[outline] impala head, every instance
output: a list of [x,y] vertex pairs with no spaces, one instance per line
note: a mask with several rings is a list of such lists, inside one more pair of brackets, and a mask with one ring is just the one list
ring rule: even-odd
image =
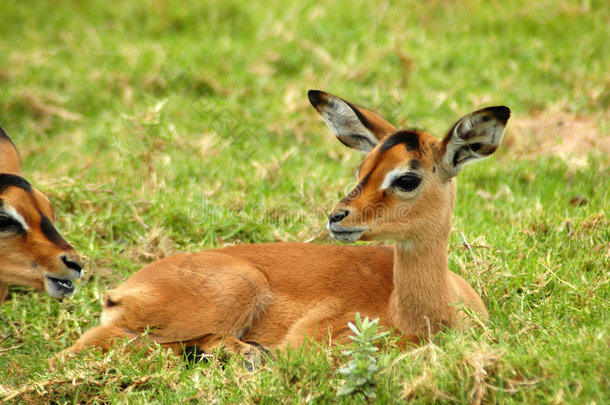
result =
[[511,111],[505,106],[489,107],[469,114],[457,121],[442,140],[438,140],[426,132],[415,130],[398,130],[375,113],[353,105],[335,96],[319,91],[311,90],[308,95],[311,102],[337,138],[347,146],[367,154],[359,169],[357,186],[337,205],[329,215],[328,229],[334,238],[344,242],[379,239],[414,243],[441,237],[446,240],[450,232],[455,190],[454,178],[465,164],[491,155],[500,144]]
[[8,285],[14,284],[30,286],[45,291],[51,296],[58,299],[71,295],[75,289],[72,280],[82,275],[83,262],[73,247],[64,240],[54,227],[54,213],[50,200],[20,176],[20,162],[14,145],[4,130],[0,127],[0,305],[3,299]]

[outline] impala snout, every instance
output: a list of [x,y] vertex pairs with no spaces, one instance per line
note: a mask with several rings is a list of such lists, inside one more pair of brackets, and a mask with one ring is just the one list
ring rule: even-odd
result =
[[341,221],[349,215],[349,210],[345,209],[336,211],[330,213],[328,217],[329,219],[329,223],[337,223]]
[[67,297],[73,294],[75,290],[75,287],[72,280],[82,277],[83,273],[84,262],[75,251],[71,251],[71,252],[59,254],[56,261],[57,265],[55,271],[49,271],[45,272],[45,289],[51,297],[59,299]]
[[329,220],[327,227],[332,237],[335,239],[345,243],[352,243],[360,239],[362,235],[368,228],[362,227],[342,226],[342,221],[349,216],[350,212],[348,209],[342,208],[337,208],[327,216]]
[[69,269],[76,272],[80,275],[84,266],[84,261],[75,253],[70,254],[64,254],[60,256],[60,258],[64,265]]

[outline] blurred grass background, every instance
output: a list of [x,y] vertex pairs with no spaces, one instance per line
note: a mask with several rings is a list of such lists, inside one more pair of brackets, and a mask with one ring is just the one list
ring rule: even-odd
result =
[[[610,64],[610,13],[605,1],[354,1],[302,2],[176,1],[4,1],[0,15],[0,123],[19,147],[26,177],[53,199],[61,233],[89,259],[88,277],[75,297],[61,304],[38,292],[13,286],[12,299],[0,308],[0,396],[28,402],[170,402],[197,399],[213,402],[320,402],[361,400],[333,398],[341,379],[336,370],[344,360],[335,350],[293,353],[251,375],[238,364],[198,366],[191,371],[161,350],[154,355],[113,352],[53,368],[44,361],[98,321],[103,293],[146,263],[177,251],[194,251],[223,244],[292,240],[331,243],[324,230],[326,212],[353,184],[360,155],[339,145],[310,106],[305,93],[312,88],[323,89],[378,112],[396,125],[424,128],[440,137],[460,116],[486,105],[507,104],[514,111],[504,147],[496,156],[461,173],[451,246],[451,268],[469,281],[486,301],[492,318],[483,330],[442,333],[432,346],[406,357],[390,341],[381,356],[388,366],[377,387],[380,401],[603,403],[609,399],[608,321],[610,233],[608,224]],[[475,247],[473,256],[463,247],[464,237]]]

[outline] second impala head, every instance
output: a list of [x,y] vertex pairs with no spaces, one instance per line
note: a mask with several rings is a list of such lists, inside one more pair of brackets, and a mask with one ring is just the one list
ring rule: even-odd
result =
[[7,286],[12,284],[29,286],[45,291],[54,298],[61,299],[74,293],[75,287],[72,281],[82,276],[84,263],[72,246],[63,239],[54,226],[54,213],[50,200],[19,175],[20,165],[16,149],[7,134],[0,127],[0,287],[6,291]]
[[10,284],[26,285],[45,291],[54,298],[64,298],[76,291],[72,280],[82,276],[84,263],[73,247],[64,240],[54,227],[52,207],[48,199],[21,177],[9,174],[0,174],[0,265],[0,281]]

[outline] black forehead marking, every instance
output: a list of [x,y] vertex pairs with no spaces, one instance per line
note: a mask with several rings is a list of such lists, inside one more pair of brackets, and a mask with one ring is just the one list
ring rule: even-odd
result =
[[60,235],[55,228],[52,223],[44,214],[40,213],[41,217],[41,230],[48,240],[53,243],[57,246],[64,250],[71,248],[71,247]]
[[371,170],[367,175],[362,178],[362,179],[357,185],[346,197],[341,200],[342,203],[349,203],[360,195],[361,195],[364,189],[364,188],[368,182],[373,171]]
[[11,174],[0,174],[0,192],[4,192],[7,188],[12,186],[20,188],[28,192],[32,192],[32,188],[29,182],[19,176]]
[[372,171],[368,172],[359,183],[359,187],[364,188],[368,182],[372,173]]
[[419,137],[417,132],[408,130],[404,130],[395,133],[390,136],[384,140],[380,148],[381,151],[386,151],[395,146],[400,144],[404,144],[408,151],[414,151],[419,150]]
[[[374,163],[372,164],[372,168],[369,170],[367,174],[363,176],[361,181],[359,182],[358,187],[362,187],[363,188],[368,182],[371,176],[375,170],[378,166],[380,160],[381,160],[383,156],[381,153],[377,153],[373,156],[372,156],[367,157],[370,159],[374,159]],[[360,174],[362,168],[366,160],[361,163],[361,164],[358,169],[358,174]]]

